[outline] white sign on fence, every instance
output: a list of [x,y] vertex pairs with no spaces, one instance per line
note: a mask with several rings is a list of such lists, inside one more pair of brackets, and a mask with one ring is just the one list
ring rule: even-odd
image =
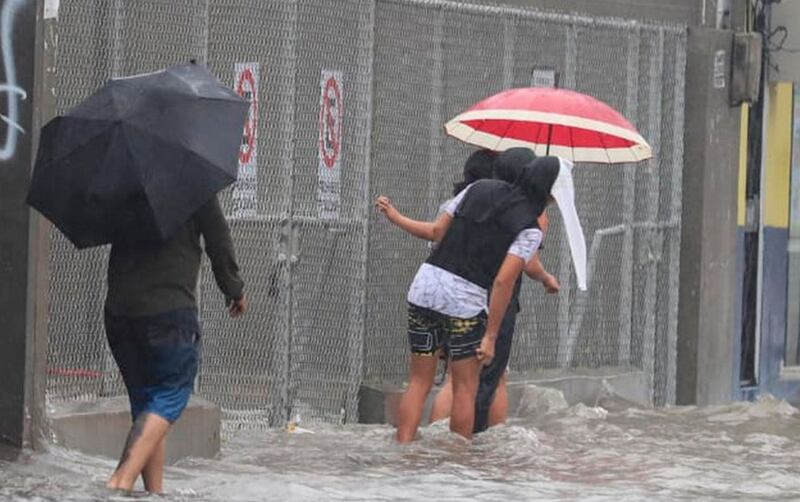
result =
[[332,71],[322,70],[320,85],[321,89],[320,108],[319,133],[318,194],[319,218],[329,220],[338,219],[340,215],[341,199],[341,164],[343,137],[343,127],[344,105],[342,89],[342,73],[338,71]]
[[235,92],[251,103],[243,130],[239,154],[239,171],[238,178],[233,187],[232,206],[232,218],[236,219],[255,218],[258,213],[258,174],[257,151],[258,107],[259,63],[236,63],[235,68]]
[[531,81],[531,87],[541,87],[554,88],[558,86],[558,73],[554,68],[544,67],[535,67],[532,72]]

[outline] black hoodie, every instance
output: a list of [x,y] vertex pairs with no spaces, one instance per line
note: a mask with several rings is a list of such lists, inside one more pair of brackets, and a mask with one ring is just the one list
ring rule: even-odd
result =
[[489,289],[511,246],[521,231],[530,228],[538,228],[537,219],[546,206],[549,193],[558,174],[559,166],[558,158],[544,157],[534,160],[526,166],[514,184],[498,180],[481,180],[474,183],[461,201],[450,227],[437,247],[427,260],[429,264],[442,268],[483,288]]

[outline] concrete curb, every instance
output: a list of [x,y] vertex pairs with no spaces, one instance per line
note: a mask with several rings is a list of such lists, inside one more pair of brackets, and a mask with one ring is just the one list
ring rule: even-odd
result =
[[[49,416],[51,429],[56,444],[92,455],[99,455],[115,459],[120,455],[131,424],[130,408],[126,397],[114,397],[88,402],[73,402],[58,404]],[[214,458],[220,451],[220,434],[221,414],[217,405],[197,396],[193,396],[180,418],[173,426],[167,440],[167,463],[172,463],[187,457]]]
[[[519,409],[525,390],[531,386],[552,388],[560,391],[570,406],[580,403],[589,406],[596,406],[601,399],[610,393],[636,405],[648,407],[652,406],[646,376],[640,369],[625,367],[606,367],[595,369],[568,369],[544,370],[535,372],[510,374],[508,386],[509,412],[513,417]],[[394,425],[397,410],[404,389],[398,386],[389,384],[365,384],[360,387],[359,398],[359,422],[368,424],[383,423]],[[427,423],[432,402],[439,390],[436,386],[429,396],[423,416],[423,423]]]

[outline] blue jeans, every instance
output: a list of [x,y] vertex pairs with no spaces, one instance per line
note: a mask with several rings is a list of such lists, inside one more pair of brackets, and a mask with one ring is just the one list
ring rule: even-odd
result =
[[107,338],[111,351],[118,366],[129,395],[132,416],[134,420],[142,413],[153,413],[171,422],[176,421],[189,402],[198,368],[200,335],[196,308],[175,310],[155,315],[135,317],[114,315],[106,310],[105,321]]

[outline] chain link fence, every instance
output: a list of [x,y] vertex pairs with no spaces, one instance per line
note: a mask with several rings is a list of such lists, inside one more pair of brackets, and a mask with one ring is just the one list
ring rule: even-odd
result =
[[[562,294],[549,297],[532,281],[525,282],[511,365],[514,371],[576,367],[631,366],[645,371],[655,405],[674,402],[681,191],[685,33],[680,27],[584,18],[436,0],[62,0],[59,16],[57,111],[65,111],[114,75],[143,72],[195,58],[206,62],[219,78],[253,101],[250,133],[244,134],[241,181],[222,194],[251,304],[246,317],[229,320],[208,267],[202,270],[198,292],[203,331],[203,359],[196,391],[222,406],[226,429],[276,426],[298,413],[307,421],[356,422],[358,391],[362,382],[402,383],[406,375],[405,297],[408,284],[429,250],[426,244],[401,233],[370,208],[375,195],[388,194],[400,210],[417,219],[430,219],[449,195],[470,149],[443,134],[443,123],[477,100],[506,88],[530,85],[534,68],[557,72],[561,86],[589,93],[624,112],[652,144],[657,156],[647,164],[614,166],[580,164],[575,167],[576,201],[589,246],[589,291],[578,294],[557,211],[551,211],[551,225],[542,254],[543,262],[562,282]],[[57,232],[52,242],[48,372],[49,400],[93,399],[124,392],[105,344],[102,317],[107,249],[77,252]]]
[[[375,44],[372,191],[388,194],[400,210],[416,218],[431,219],[438,205],[450,196],[452,182],[458,180],[470,148],[444,136],[441,124],[479,99],[506,88],[532,85],[533,70],[555,71],[562,86],[591,94],[620,110],[649,138],[657,153],[653,161],[636,165],[575,165],[576,203],[589,247],[589,291],[577,293],[569,253],[557,211],[550,211],[551,225],[541,256],[545,267],[559,277],[563,291],[557,296],[545,295],[540,285],[525,280],[510,366],[515,373],[552,368],[627,366],[643,369],[648,378],[654,404],[674,403],[678,261],[680,245],[681,182],[686,37],[682,28],[612,20],[602,20],[443,2],[378,0]],[[367,335],[365,362],[367,380],[400,383],[407,375],[404,300],[408,283],[428,251],[426,245],[406,236],[374,215],[370,227]],[[406,103],[399,114],[388,103]]]
[[[206,4],[205,0],[183,0],[169,3],[158,0],[74,0],[61,3],[59,11],[59,38],[62,42],[57,49],[57,113],[62,113],[82,100],[111,77],[155,70],[178,61],[186,61],[205,52]],[[60,234],[54,230],[51,247],[51,261],[48,372],[47,395],[52,400],[86,399],[123,394],[124,388],[105,341],[103,315],[106,286],[105,281],[108,252],[104,247],[79,252]]]

